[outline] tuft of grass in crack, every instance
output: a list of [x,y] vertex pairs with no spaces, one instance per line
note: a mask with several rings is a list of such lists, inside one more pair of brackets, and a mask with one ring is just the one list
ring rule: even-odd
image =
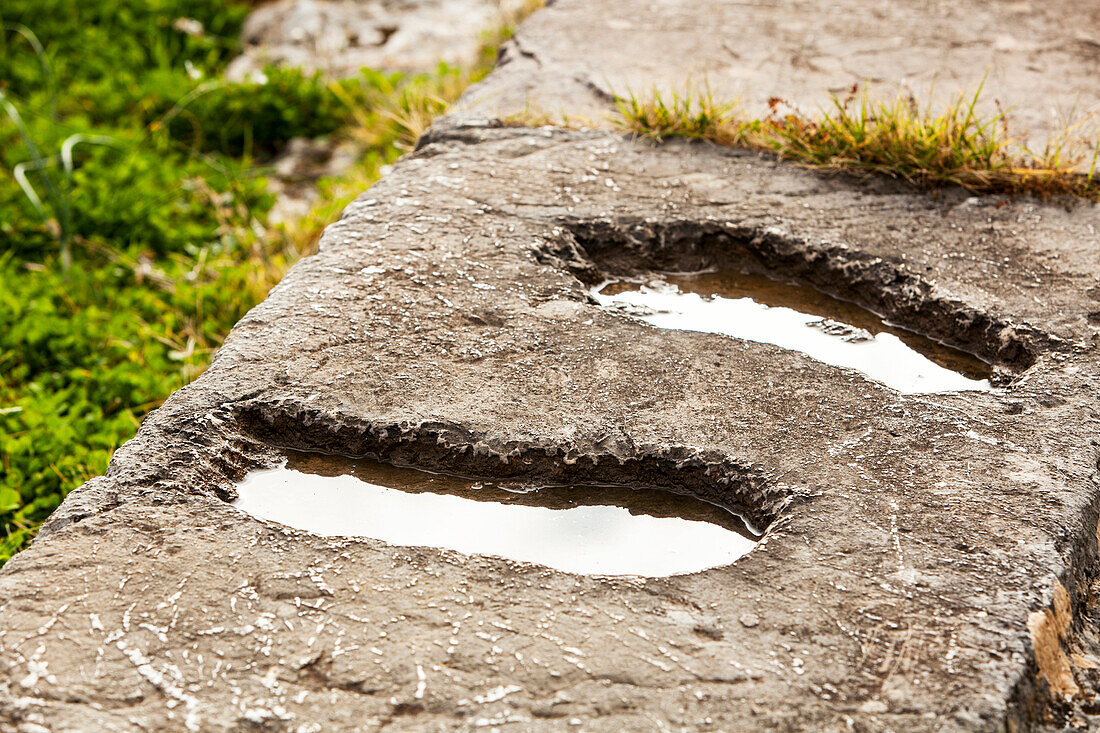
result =
[[663,94],[656,90],[644,96],[631,94],[619,99],[617,124],[641,136],[657,140],[678,137],[705,140],[722,145],[761,150],[819,169],[885,174],[924,187],[958,185],[976,193],[1031,194],[1042,196],[1070,195],[1100,201],[1100,178],[1096,177],[1100,151],[1100,138],[1094,146],[1081,143],[1077,127],[1068,127],[1037,154],[1023,146],[1010,134],[1006,114],[982,115],[980,102],[981,86],[973,94],[961,95],[936,112],[906,96],[879,102],[854,88],[846,98],[833,97],[832,105],[817,117],[779,110],[791,106],[777,97],[770,100],[770,113],[764,118],[748,117],[737,103],[718,103],[706,88]]

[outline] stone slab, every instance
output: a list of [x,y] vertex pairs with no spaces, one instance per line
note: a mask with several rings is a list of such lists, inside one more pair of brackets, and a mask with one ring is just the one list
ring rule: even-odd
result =
[[[1097,336],[1100,306],[1100,209],[1089,205],[915,192],[895,182],[821,175],[750,152],[679,143],[656,146],[608,131],[507,128],[478,106],[435,125],[419,146],[327,229],[318,254],[303,261],[237,325],[205,374],[150,415],[101,476],[71,494],[34,543],[0,572],[0,724],[16,730],[768,730],[1026,730],[1067,711],[1051,695],[1088,700],[1098,646],[1091,618],[1097,569]],[[273,463],[286,447],[366,456],[494,478],[608,482],[669,487],[722,503],[768,526],[765,543],[730,567],[652,581],[585,577],[492,558],[308,535],[244,515],[226,503],[246,471]],[[847,371],[772,346],[695,333],[660,331],[594,304],[587,287],[607,274],[723,265],[802,280],[914,329],[974,351],[998,366],[1002,391],[905,397]],[[548,35],[551,13],[533,16]]]

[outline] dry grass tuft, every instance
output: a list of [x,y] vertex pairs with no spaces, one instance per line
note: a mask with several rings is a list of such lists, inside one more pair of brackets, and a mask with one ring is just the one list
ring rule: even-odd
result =
[[580,115],[570,114],[562,110],[555,113],[549,112],[538,105],[528,101],[524,108],[501,119],[501,123],[507,127],[557,127],[569,129],[593,129],[602,126],[591,119]]
[[874,101],[854,87],[845,99],[833,97],[833,105],[817,119],[779,110],[790,106],[781,99],[770,100],[771,112],[762,119],[749,118],[736,103],[717,104],[707,89],[663,95],[656,90],[643,98],[633,95],[619,99],[617,124],[642,136],[658,140],[674,137],[701,139],[720,144],[768,151],[816,168],[884,174],[926,187],[956,184],[977,193],[1028,193],[1042,196],[1073,195],[1100,202],[1100,180],[1096,178],[1100,139],[1092,146],[1080,142],[1079,127],[1069,127],[1037,154],[1022,146],[1009,132],[1004,112],[984,117],[978,112],[981,87],[972,95],[960,96],[936,114],[919,105],[910,97],[899,97],[891,101]]

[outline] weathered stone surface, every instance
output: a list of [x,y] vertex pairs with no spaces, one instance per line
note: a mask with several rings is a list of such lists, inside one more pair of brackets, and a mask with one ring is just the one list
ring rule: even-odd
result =
[[[437,123],[422,144],[326,231],[319,254],[300,263],[234,330],[208,371],[149,417],[107,472],[70,495],[34,544],[0,572],[0,722],[13,729],[385,730],[652,730],[656,729],[993,730],[1034,728],[1048,709],[1050,690],[1087,696],[1097,648],[1089,622],[1097,564],[1097,312],[1100,308],[1100,210],[1093,206],[969,196],[956,190],[928,196],[887,181],[824,176],[750,153],[686,144],[651,145],[602,131],[502,128],[482,108]],[[733,566],[668,579],[637,581],[581,577],[497,559],[312,536],[247,517],[226,504],[243,473],[276,460],[280,447],[368,455],[495,478],[594,480],[673,487],[718,501],[768,525],[766,542]],[[592,304],[585,286],[606,274],[726,264],[802,280],[875,309],[891,320],[975,351],[1001,367],[1003,392],[908,397],[780,348],[711,335],[659,330]],[[578,3],[552,7],[536,27],[546,36]]]
[[711,89],[719,99],[739,99],[751,114],[764,115],[775,97],[810,114],[832,105],[831,94],[843,99],[854,85],[870,86],[874,97],[888,97],[898,92],[911,93],[920,103],[930,98],[943,103],[961,93],[972,93],[984,84],[985,112],[1007,111],[1014,134],[1026,135],[1036,150],[1069,119],[1087,122],[1081,136],[1094,142],[1099,131],[1094,114],[1100,111],[1100,4],[1068,0],[1032,1],[940,0],[908,2],[785,0],[750,0],[686,4],[672,0],[620,0],[611,11],[604,3],[562,0],[527,22],[497,73],[467,100],[488,112],[502,116],[532,107],[553,116],[562,112],[600,122],[606,114],[608,95],[684,89],[686,82]]

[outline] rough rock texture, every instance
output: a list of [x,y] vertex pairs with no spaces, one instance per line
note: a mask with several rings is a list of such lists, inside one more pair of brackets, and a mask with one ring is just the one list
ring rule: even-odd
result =
[[256,9],[248,18],[242,32],[246,51],[231,63],[227,73],[229,79],[239,80],[261,71],[268,64],[294,66],[335,76],[355,76],[362,68],[420,71],[434,70],[441,62],[459,65],[472,64],[477,60],[484,32],[501,22],[512,2],[496,0],[275,0]]
[[984,84],[985,113],[1007,112],[1014,134],[1029,136],[1032,147],[1041,151],[1049,134],[1064,128],[1067,119],[1085,123],[1077,132],[1091,143],[1100,131],[1100,3],[1069,0],[941,0],[890,2],[871,0],[747,0],[689,3],[678,0],[621,0],[615,3],[564,1],[527,22],[494,78],[468,97],[469,102],[500,117],[529,108],[554,116],[562,113],[599,122],[605,117],[609,95],[683,89],[686,83],[709,88],[720,99],[738,99],[752,114],[766,114],[774,97],[810,114],[832,105],[831,94],[844,99],[854,85],[869,86],[874,97],[888,97],[898,92],[911,93],[917,101],[945,102],[961,93],[972,93]]
[[[1084,204],[918,193],[888,181],[824,176],[751,153],[689,144],[649,145],[606,132],[501,127],[482,107],[439,122],[411,154],[326,231],[319,254],[303,261],[236,327],[208,371],[151,415],[102,476],[71,494],[34,543],[0,572],[0,726],[17,730],[722,730],[1023,730],[1087,717],[1100,665],[1097,613],[1100,266],[1100,208]],[[717,501],[768,526],[764,543],[730,567],[654,581],[582,577],[498,559],[308,535],[245,516],[226,503],[244,472],[277,461],[280,447],[365,455],[492,478],[599,481],[674,488]],[[658,330],[592,303],[586,287],[605,275],[731,265],[802,281],[875,310],[903,325],[972,350],[999,366],[1000,392],[904,397],[852,373],[775,347],[705,334]],[[576,0],[536,14],[538,33],[567,43],[570,19],[594,5]],[[632,22],[657,22],[663,5],[635,7]],[[524,31],[505,59],[526,46]]]

